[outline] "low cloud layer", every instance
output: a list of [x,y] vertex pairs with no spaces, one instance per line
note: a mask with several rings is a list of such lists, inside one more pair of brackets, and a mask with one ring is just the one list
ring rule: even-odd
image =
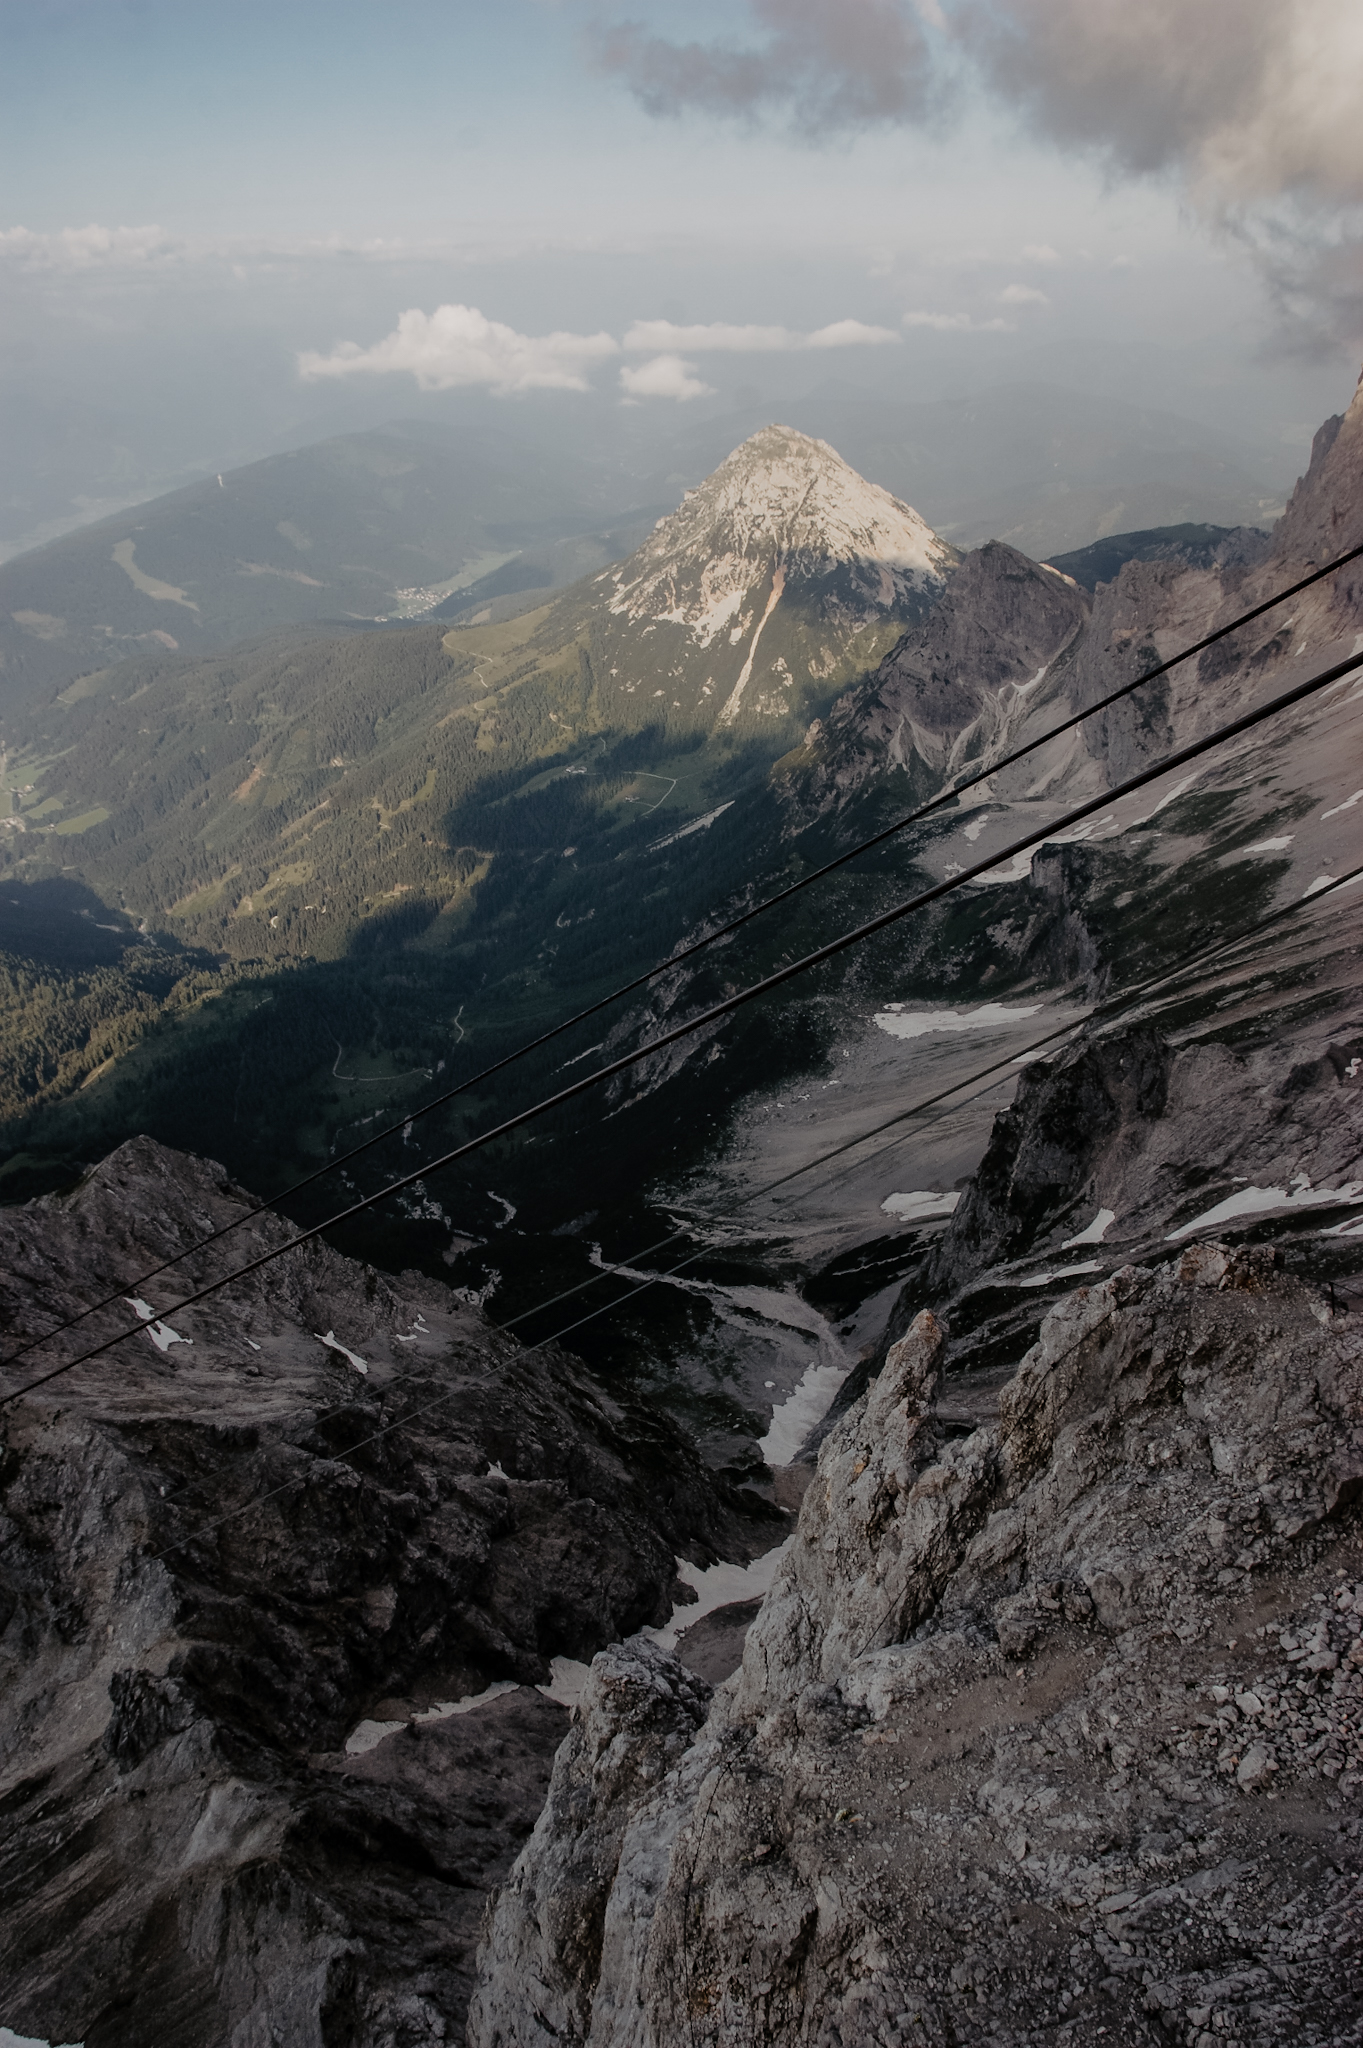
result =
[[1014,332],[1014,322],[998,317],[982,320],[964,311],[954,312],[918,310],[911,310],[902,315],[904,327],[945,333],[956,332]]
[[1173,176],[1206,222],[1246,244],[1283,310],[1303,323],[1363,341],[1363,12],[1354,0],[973,0],[750,0],[736,37],[710,43],[670,41],[630,23],[597,34],[596,59],[656,115],[784,116],[798,135],[925,121],[971,79],[1045,141],[1096,159],[1117,177]]
[[589,373],[601,362],[624,351],[650,355],[651,361],[621,369],[620,386],[628,401],[658,398],[686,401],[713,394],[689,358],[699,352],[783,352],[898,343],[900,336],[890,329],[847,318],[805,334],[782,326],[713,323],[682,325],[663,320],[634,322],[621,343],[605,331],[588,336],[560,331],[537,337],[525,335],[469,306],[446,303],[429,315],[417,308],[404,311],[391,334],[367,348],[346,340],[327,353],[308,351],[298,357],[299,373],[306,382],[368,374],[410,373],[424,391],[480,387],[502,395],[547,388],[578,391],[589,389]]
[[353,342],[342,342],[329,355],[308,351],[299,356],[299,373],[306,381],[408,371],[425,392],[478,386],[503,395],[544,388],[579,391],[588,389],[588,371],[603,359],[619,353],[619,344],[610,334],[580,335],[561,331],[538,337],[523,335],[507,325],[487,319],[476,307],[445,303],[429,315],[418,309],[405,310],[392,333],[366,350]]
[[0,230],[0,259],[33,270],[77,271],[109,267],[142,266],[175,258],[183,253],[185,244],[169,235],[159,226],[113,227],[91,224],[84,227],[39,233],[20,226]]
[[893,330],[847,318],[805,334],[782,326],[713,323],[682,325],[663,320],[636,321],[625,334],[623,347],[630,351],[770,353],[897,343],[900,338]]

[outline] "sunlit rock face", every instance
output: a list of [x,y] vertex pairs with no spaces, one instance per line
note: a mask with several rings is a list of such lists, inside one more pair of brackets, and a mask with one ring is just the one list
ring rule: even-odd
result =
[[770,426],[741,444],[626,562],[597,578],[597,586],[611,591],[601,644],[612,649],[610,670],[623,693],[632,693],[656,665],[663,702],[719,733],[796,715],[853,661],[865,666],[936,602],[958,557],[913,510],[857,474],[829,445],[781,426]]

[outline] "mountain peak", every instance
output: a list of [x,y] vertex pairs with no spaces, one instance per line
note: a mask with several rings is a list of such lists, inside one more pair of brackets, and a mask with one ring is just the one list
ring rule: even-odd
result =
[[703,648],[732,627],[759,585],[823,596],[851,621],[917,606],[939,589],[955,555],[914,510],[855,472],[829,444],[776,423],[747,438],[655,530],[646,543],[613,575],[617,587],[610,608],[633,619],[684,625]]

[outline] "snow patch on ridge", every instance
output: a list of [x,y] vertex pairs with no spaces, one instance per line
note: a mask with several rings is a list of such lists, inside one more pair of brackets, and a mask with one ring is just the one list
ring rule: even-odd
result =
[[1252,1185],[1243,1188],[1185,1224],[1166,1234],[1166,1242],[1178,1241],[1196,1231],[1245,1217],[1286,1209],[1298,1209],[1346,1203],[1352,1206],[1363,1203],[1363,1181],[1348,1182],[1337,1188],[1313,1188],[1305,1176],[1300,1176],[1290,1191],[1283,1188],[1262,1188]]
[[360,1374],[368,1376],[368,1365],[364,1359],[347,1347],[336,1338],[334,1330],[329,1330],[325,1335],[314,1333],[318,1341],[328,1348],[345,1357]]
[[906,1193],[891,1193],[880,1205],[882,1213],[894,1216],[903,1221],[918,1221],[952,1213],[960,1201],[960,1194],[955,1192],[917,1191]]
[[902,1039],[911,1039],[937,1032],[959,1032],[993,1028],[1035,1015],[1044,1005],[1010,1005],[986,1003],[971,1011],[908,1011],[902,1004],[891,1004],[884,1010],[874,1014],[873,1023],[888,1035]]
[[1061,1249],[1069,1249],[1090,1244],[1098,1244],[1102,1242],[1108,1230],[1116,1219],[1114,1211],[1100,1207],[1091,1223],[1082,1231],[1075,1236],[1062,1242]]
[[667,1624],[660,1629],[648,1628],[640,1631],[666,1650],[674,1650],[680,1634],[706,1616],[730,1604],[764,1597],[773,1584],[777,1568],[792,1538],[743,1567],[722,1561],[704,1570],[679,1557],[676,1575],[697,1593],[697,1601],[676,1607]]

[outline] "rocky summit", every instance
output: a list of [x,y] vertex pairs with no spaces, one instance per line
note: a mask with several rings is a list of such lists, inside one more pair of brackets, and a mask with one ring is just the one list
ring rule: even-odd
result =
[[939,594],[956,555],[912,509],[857,474],[828,444],[781,426],[770,426],[739,446],[627,562],[597,579],[614,586],[610,615],[660,636],[659,645],[686,645],[707,655],[698,710],[709,700],[719,731],[737,724],[755,672],[754,707],[775,716],[792,708],[797,673],[773,644],[762,658],[761,642],[786,638],[771,622],[778,609],[805,614],[805,631],[821,631],[826,641],[810,673],[829,674],[866,627],[924,612]]
[[1358,1791],[1363,1787],[1363,1332],[1318,1294],[1278,1276],[1271,1259],[1204,1243],[1155,1268],[1128,1267],[1057,1306],[997,1398],[965,1422],[938,1379],[944,1335],[928,1311],[892,1349],[876,1384],[826,1438],[801,1516],[736,1673],[705,1707],[688,1672],[639,1638],[599,1658],[555,1767],[545,1811],[500,1896],[483,1944],[468,2039],[474,2048],[665,2048],[665,2044],[975,2044],[1355,2040],[1362,2013]]

